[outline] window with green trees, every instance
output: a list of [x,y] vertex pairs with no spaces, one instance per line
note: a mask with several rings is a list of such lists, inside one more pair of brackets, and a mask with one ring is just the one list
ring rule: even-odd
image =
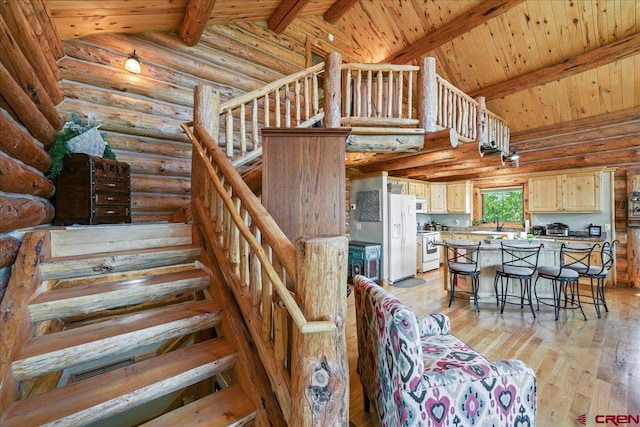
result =
[[516,188],[502,188],[486,189],[481,191],[482,201],[482,207],[483,219],[488,222],[493,222],[497,216],[501,223],[508,222],[522,223],[524,219],[523,192],[522,186]]

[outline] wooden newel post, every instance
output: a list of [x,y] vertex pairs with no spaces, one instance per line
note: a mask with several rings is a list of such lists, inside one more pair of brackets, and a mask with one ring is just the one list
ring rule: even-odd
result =
[[348,239],[344,236],[306,236],[298,239],[296,243],[296,265],[297,283],[295,291],[296,298],[306,319],[310,321],[328,320],[336,324],[337,330],[333,332],[303,334],[295,327],[292,339],[291,370],[291,384],[292,408],[290,426],[348,426],[349,394],[349,374],[346,344],[345,328],[346,316]]
[[339,53],[333,52],[328,55],[325,60],[324,103],[324,128],[340,128],[342,94],[341,85],[341,69],[342,59]]
[[436,65],[435,58],[429,57],[423,57],[420,66],[420,70],[418,76],[418,86],[417,90],[418,102],[418,115],[419,127],[425,129],[426,132],[432,132],[436,131],[436,123],[438,108],[438,99],[436,73]]
[[214,87],[203,85],[198,85],[195,90],[194,95],[194,106],[193,115],[195,123],[203,125],[217,145],[219,142],[219,126],[220,94]]

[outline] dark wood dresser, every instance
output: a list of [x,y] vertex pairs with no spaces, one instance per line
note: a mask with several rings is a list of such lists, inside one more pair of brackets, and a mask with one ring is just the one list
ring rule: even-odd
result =
[[129,164],[83,154],[72,154],[64,158],[64,167],[60,175],[55,178],[56,192],[55,202],[56,206],[55,225],[115,223],[131,222],[130,169]]

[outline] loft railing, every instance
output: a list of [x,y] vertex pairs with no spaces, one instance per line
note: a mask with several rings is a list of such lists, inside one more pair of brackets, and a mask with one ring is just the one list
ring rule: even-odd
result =
[[509,130],[505,121],[485,108],[484,103],[470,97],[436,73],[434,58],[424,58],[418,66],[406,65],[342,63],[340,56],[334,53],[330,55],[338,65],[330,69],[325,62],[279,80],[229,101],[212,105],[209,114],[220,117],[206,129],[236,167],[255,159],[262,154],[260,129],[264,127],[310,127],[323,120],[325,127],[345,127],[358,128],[363,133],[381,134],[379,132],[413,134],[421,128],[427,133],[449,130],[455,134],[456,144],[477,141],[480,145],[493,144],[493,152],[509,153]]
[[[322,119],[323,115],[320,105],[322,97],[322,75],[324,71],[324,63],[309,68],[271,83],[258,90],[250,92],[218,105],[212,113],[220,116],[220,121],[214,121],[218,125],[208,130],[213,138],[219,145],[225,147],[226,157],[239,159],[243,162],[247,162],[261,155],[261,138],[258,130],[264,127],[309,127]],[[235,161],[236,166],[240,165]]]
[[[198,107],[201,101],[207,105],[207,89],[199,87],[196,92],[197,106],[192,130],[188,125],[182,126],[194,145],[192,176],[192,199],[194,222],[202,231],[202,235],[215,255],[243,315],[282,410],[284,419],[290,425],[307,425],[320,410],[330,425],[347,425],[348,384],[330,377],[344,375],[346,370],[346,351],[332,360],[326,360],[328,354],[333,356],[344,343],[344,323],[337,327],[335,313],[314,311],[323,306],[322,299],[332,297],[330,305],[334,306],[341,297],[346,308],[346,265],[343,276],[334,273],[340,261],[334,255],[347,252],[347,239],[343,236],[299,241],[297,251],[243,180],[199,119],[202,115]],[[332,400],[325,402],[329,409],[307,399],[310,383],[322,377],[326,381],[323,392],[332,395]],[[328,253],[333,255],[317,258],[317,253]],[[311,264],[307,259],[312,254],[314,260]]]

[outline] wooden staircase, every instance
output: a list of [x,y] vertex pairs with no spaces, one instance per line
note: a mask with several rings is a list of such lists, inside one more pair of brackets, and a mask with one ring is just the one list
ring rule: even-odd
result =
[[[192,244],[191,226],[182,224],[74,227],[47,232],[51,250],[39,261],[37,290],[26,306],[21,328],[28,330],[24,342],[17,341],[10,359],[4,358],[4,386],[8,385],[7,377],[13,377],[17,399],[2,411],[1,426],[77,425],[206,425],[210,426],[253,425],[256,417],[255,405],[237,382],[238,357],[233,338],[222,336],[225,314],[209,293],[210,276],[199,262],[200,248]],[[5,393],[12,387],[3,387]]]

